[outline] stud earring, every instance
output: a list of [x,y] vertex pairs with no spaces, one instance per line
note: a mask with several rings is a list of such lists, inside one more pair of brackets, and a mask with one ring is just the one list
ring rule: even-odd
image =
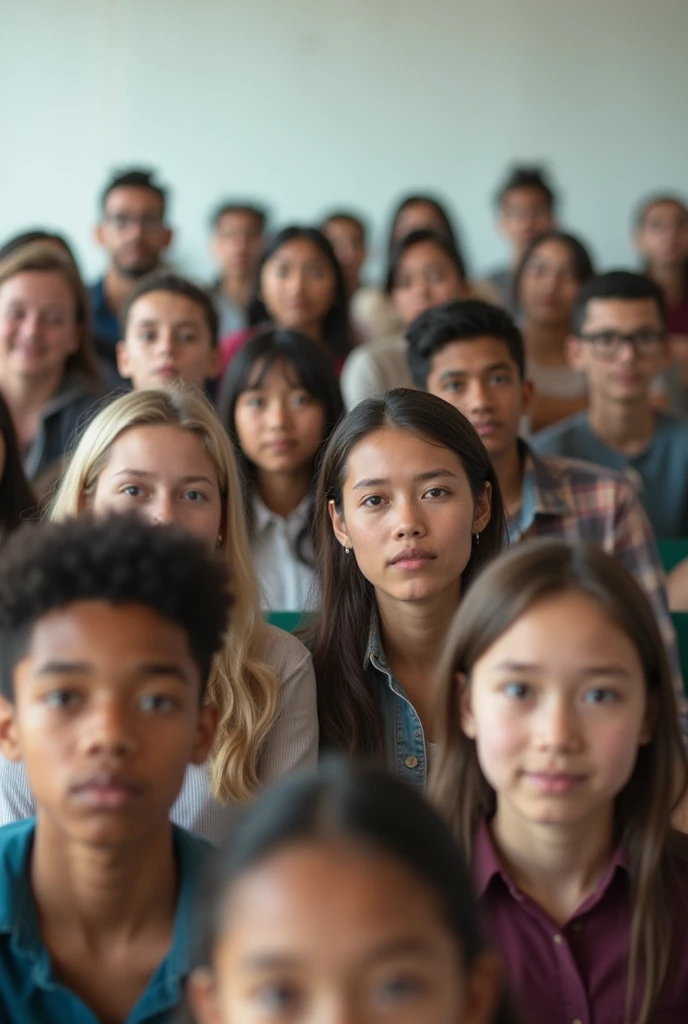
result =
[[477,532],[474,535],[474,539],[476,546],[478,546],[480,542],[480,534],[481,533]]
[[216,546],[218,548],[222,545],[223,541],[224,538],[222,534],[219,534],[217,539]]
[[344,545],[344,547],[343,545],[344,552],[347,556],[350,552],[350,548]]

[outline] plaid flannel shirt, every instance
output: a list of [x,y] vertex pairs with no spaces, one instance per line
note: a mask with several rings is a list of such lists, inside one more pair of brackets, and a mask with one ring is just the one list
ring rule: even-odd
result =
[[560,457],[539,455],[523,441],[518,440],[524,467],[521,508],[508,520],[509,543],[542,536],[558,537],[568,542],[589,541],[611,554],[626,568],[645,591],[655,611],[666,646],[678,701],[682,733],[688,742],[688,703],[685,698],[676,637],[668,607],[664,574],[650,523],[631,484],[621,475],[591,463]]

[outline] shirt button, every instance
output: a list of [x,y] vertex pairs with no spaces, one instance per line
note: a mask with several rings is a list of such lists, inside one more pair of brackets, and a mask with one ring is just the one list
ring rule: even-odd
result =
[[410,769],[415,769],[418,765],[418,758],[412,755],[411,755],[406,758],[405,763],[406,767]]
[[553,941],[557,944],[561,944],[563,941],[561,934],[557,933],[553,935]]
[[572,1024],[583,1024],[582,1020],[579,1018],[575,1018],[572,1022]]

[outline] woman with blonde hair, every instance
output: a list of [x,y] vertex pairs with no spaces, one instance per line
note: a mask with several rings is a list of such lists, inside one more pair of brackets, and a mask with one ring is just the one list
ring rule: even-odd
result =
[[59,467],[76,427],[103,392],[90,339],[87,292],[73,260],[53,245],[37,242],[18,248],[0,261],[0,389],[12,416],[27,477],[36,484],[37,493],[44,493]]
[[[242,489],[230,443],[210,404],[197,392],[176,389],[169,392],[139,391],[121,396],[102,409],[85,430],[74,451],[49,509],[50,519],[63,520],[88,510],[97,515],[135,511],[156,524],[175,522],[208,542],[230,566],[234,601],[231,624],[222,653],[216,658],[207,696],[218,708],[218,728],[214,747],[206,766],[189,767],[181,794],[172,810],[173,821],[218,843],[225,839],[233,826],[238,805],[248,803],[261,785],[302,765],[313,765],[317,762],[318,731],[315,684],[311,656],[298,639],[263,622],[245,522]],[[32,815],[34,806],[22,767],[0,759],[0,825]]]

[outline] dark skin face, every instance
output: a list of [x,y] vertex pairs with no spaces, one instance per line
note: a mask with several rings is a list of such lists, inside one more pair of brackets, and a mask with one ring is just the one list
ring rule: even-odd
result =
[[188,762],[202,763],[208,754],[214,731],[215,709],[199,703],[200,671],[191,655],[184,630],[139,604],[115,606],[99,601],[83,601],[49,613],[36,622],[26,654],[14,668],[14,702],[0,697],[0,750],[12,761],[24,760],[40,816],[48,816],[67,840],[94,845],[127,845],[141,840],[166,819],[180,789]]
[[96,227],[96,239],[110,254],[113,267],[121,277],[135,279],[153,270],[160,264],[163,252],[171,243],[172,233],[164,224],[164,209],[160,198],[152,189],[126,186],[113,189],[107,197],[101,223]]

